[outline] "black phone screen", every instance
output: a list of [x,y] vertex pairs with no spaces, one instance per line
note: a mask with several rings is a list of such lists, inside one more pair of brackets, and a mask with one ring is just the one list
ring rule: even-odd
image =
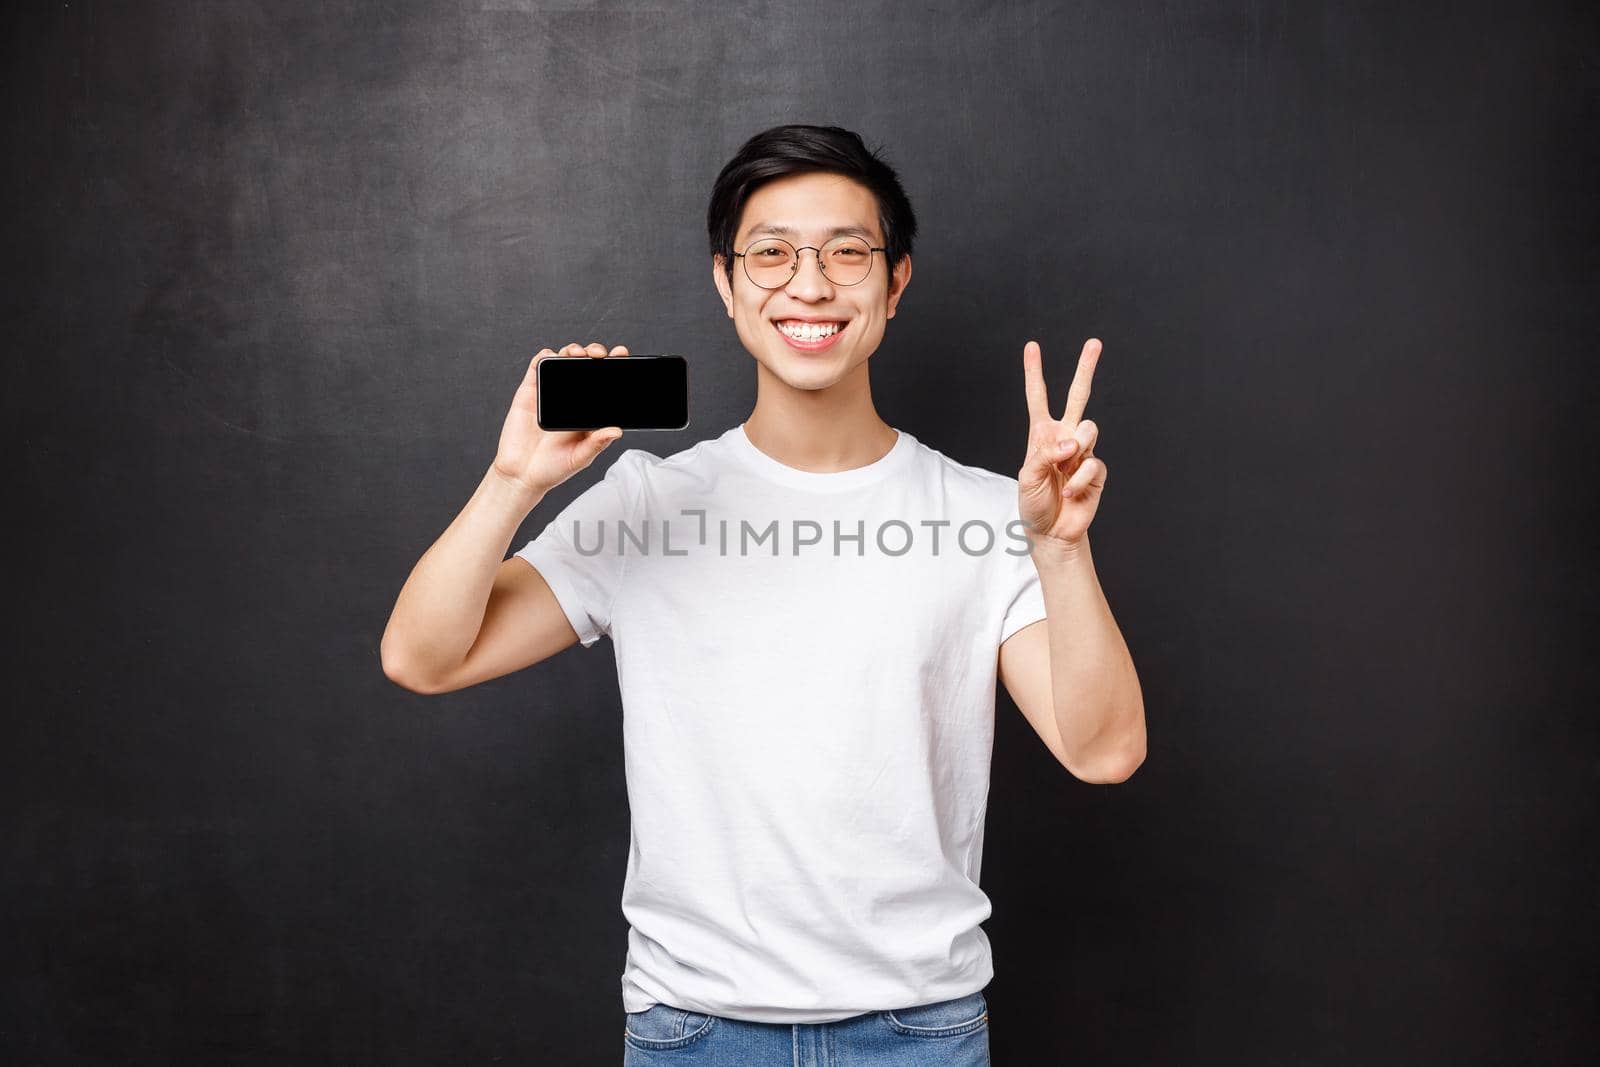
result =
[[545,430],[587,430],[613,426],[623,429],[682,429],[689,426],[687,364],[685,357],[672,355],[631,355],[602,357],[546,357],[537,363],[537,422]]

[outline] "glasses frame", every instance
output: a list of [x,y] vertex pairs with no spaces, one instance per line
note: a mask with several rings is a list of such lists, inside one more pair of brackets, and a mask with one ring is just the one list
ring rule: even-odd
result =
[[[744,260],[744,272],[750,282],[767,291],[783,288],[797,276],[801,258],[799,252],[809,249],[816,252],[819,271],[832,285],[849,286],[859,284],[871,276],[872,265],[876,262],[871,256],[872,252],[887,252],[886,247],[867,246],[869,250],[869,265],[868,272],[855,282],[840,282],[828,277],[821,253],[821,249],[816,246],[794,246],[783,238],[775,237],[763,237],[747,245],[746,252],[732,252],[733,256]],[[784,244],[791,248],[795,255],[790,277],[778,285],[766,286],[758,282],[750,275],[746,254],[751,246],[767,241],[776,241]],[[851,235],[840,235],[846,237]]]

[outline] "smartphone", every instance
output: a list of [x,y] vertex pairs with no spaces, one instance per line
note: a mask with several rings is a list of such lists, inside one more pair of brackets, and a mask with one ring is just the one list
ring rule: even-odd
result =
[[689,426],[687,360],[679,355],[629,355],[623,356],[546,357],[536,364],[537,424],[544,430],[589,430],[613,426],[626,430],[664,429],[679,430]]

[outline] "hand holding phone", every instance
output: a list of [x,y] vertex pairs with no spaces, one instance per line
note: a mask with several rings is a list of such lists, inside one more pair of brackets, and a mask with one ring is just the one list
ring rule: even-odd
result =
[[[615,425],[580,431],[547,430],[539,425],[539,366],[545,359],[560,358],[551,348],[543,348],[533,357],[516,392],[502,429],[493,470],[509,482],[540,497],[591,464],[601,451],[622,434],[622,427]],[[617,345],[608,352],[599,342],[583,346],[573,342],[561,349],[561,356],[596,360],[627,358],[627,347]]]

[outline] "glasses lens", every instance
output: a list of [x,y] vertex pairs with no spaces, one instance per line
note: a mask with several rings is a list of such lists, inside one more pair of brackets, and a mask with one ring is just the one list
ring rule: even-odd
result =
[[872,253],[870,245],[860,238],[846,236],[837,238],[824,247],[822,254],[827,277],[834,283],[844,285],[854,284],[864,279],[870,270],[872,262]]
[[786,242],[774,237],[757,242],[749,247],[744,256],[744,261],[749,278],[757,285],[766,288],[776,288],[787,283],[793,274],[796,257],[795,249]]
[[[793,246],[781,239],[768,238],[751,245],[744,257],[747,274],[754,283],[765,288],[777,288],[787,284],[794,275],[797,253]],[[866,241],[853,236],[843,236],[827,242],[819,257],[825,275],[830,282],[840,285],[857,284],[869,274],[872,263],[872,248]]]

